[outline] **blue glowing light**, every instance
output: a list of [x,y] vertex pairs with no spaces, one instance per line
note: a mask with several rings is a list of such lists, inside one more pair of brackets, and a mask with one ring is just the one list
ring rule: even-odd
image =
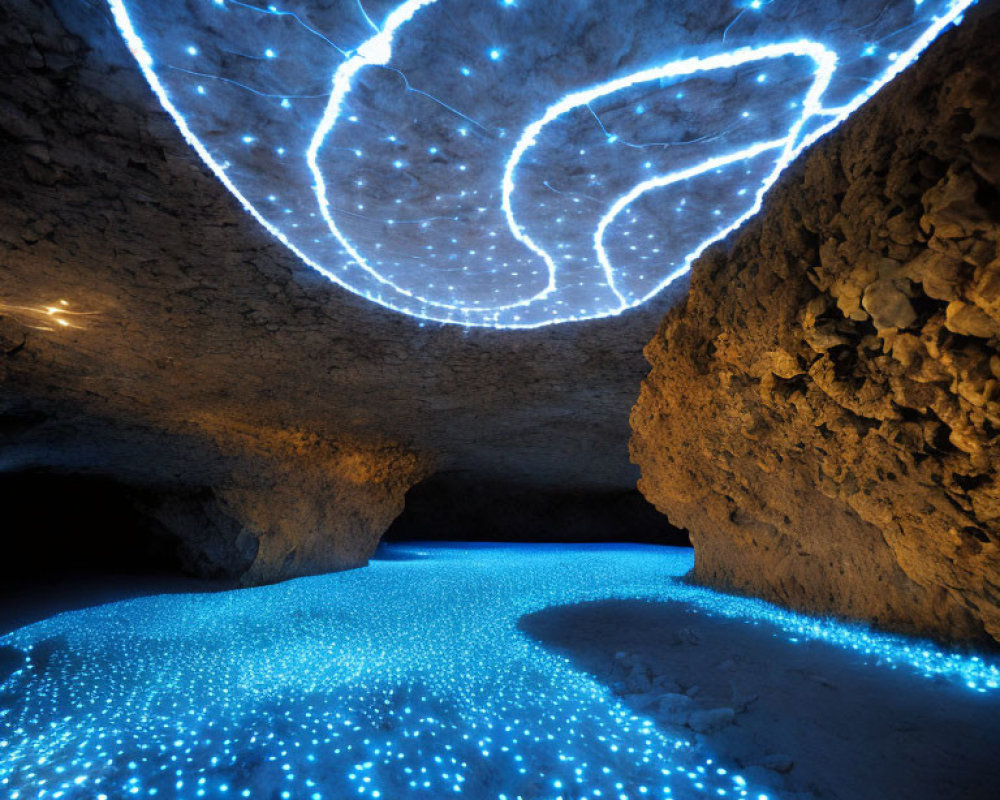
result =
[[[405,0],[377,24],[359,3],[323,4],[300,0],[263,8],[250,2],[195,0],[186,14],[155,0],[108,0],[117,24],[152,88],[191,146],[252,215],[305,262],[343,287],[386,307],[425,319],[472,326],[527,327],[614,315],[644,303],[689,269],[694,258],[758,211],[765,192],[801,150],[838,125],[911,62],[949,25],[957,22],[974,0],[845,0],[838,4],[805,4],[792,0],[698,0],[699,18],[724,22],[723,27],[692,31],[688,3],[577,3],[569,20],[562,4],[474,0]],[[614,48],[591,50],[582,64],[577,45],[557,40],[564,32],[625,28],[634,43],[627,58]],[[491,33],[484,52],[490,68],[470,69],[464,19]],[[277,187],[295,198],[291,215],[273,218],[261,201]],[[388,228],[402,205],[416,225]],[[389,133],[403,152],[393,154],[380,145]],[[248,134],[267,148],[240,148]],[[685,41],[662,37],[684,29]],[[683,222],[672,212],[685,207]]]
[[934,645],[780,610],[761,601],[719,594],[679,580],[692,566],[691,550],[648,547],[452,547],[396,546],[392,558],[358,570],[237,592],[153,597],[67,613],[0,637],[0,646],[22,658],[20,666],[0,683],[0,786],[10,798],[238,797],[434,799],[459,794],[475,798],[615,798],[772,797],[767,786],[754,785],[737,767],[718,761],[703,743],[672,737],[618,699],[607,686],[519,631],[520,617],[556,605],[612,598],[640,598],[686,604],[706,613],[764,627],[790,642],[817,641],[840,647],[871,670],[904,670],[983,692],[998,689],[1000,670],[981,658],[947,652]]

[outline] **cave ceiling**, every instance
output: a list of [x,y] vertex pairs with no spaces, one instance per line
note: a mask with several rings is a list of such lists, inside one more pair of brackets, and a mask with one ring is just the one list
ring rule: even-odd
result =
[[762,195],[799,151],[843,120],[962,14],[972,0],[850,0],[821,4],[784,0],[549,2],[530,0],[391,0],[387,2],[288,0],[277,5],[236,0],[109,0],[116,23],[157,96],[199,156],[258,222],[314,269],[344,288],[381,305],[423,319],[487,327],[530,327],[616,315],[646,302],[687,271],[693,258],[759,209]]
[[[47,467],[110,472],[133,480],[211,483],[248,452],[232,445],[234,431],[293,432],[304,440],[386,442],[416,455],[423,471],[457,471],[501,481],[601,489],[633,488],[638,474],[627,459],[628,412],[647,367],[640,350],[684,288],[683,272],[693,253],[754,210],[758,195],[785,161],[958,17],[965,2],[723,3],[503,3],[317,3],[281,6],[209,0],[180,3],[12,0],[0,10],[1,137],[0,405],[3,470]],[[294,480],[291,465],[273,480]]]

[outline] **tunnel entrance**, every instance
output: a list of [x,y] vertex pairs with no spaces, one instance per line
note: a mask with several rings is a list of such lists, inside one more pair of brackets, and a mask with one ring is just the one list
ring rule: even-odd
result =
[[382,541],[433,540],[547,542],[625,542],[691,546],[687,532],[674,526],[635,490],[542,488],[522,484],[480,480],[465,473],[440,473],[414,487],[406,494],[404,511],[387,530]]
[[0,633],[58,612],[137,595],[178,591],[205,591],[222,582],[191,577],[177,536],[156,519],[149,504],[156,490],[131,486],[108,478],[40,470],[30,470],[0,476],[0,504],[4,518],[4,558],[0,559]]

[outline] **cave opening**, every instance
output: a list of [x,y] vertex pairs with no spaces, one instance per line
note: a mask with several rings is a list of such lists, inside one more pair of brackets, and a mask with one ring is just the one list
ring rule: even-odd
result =
[[0,560],[0,627],[6,632],[59,612],[158,592],[209,591],[233,586],[233,582],[194,574],[184,559],[180,539],[157,519],[153,509],[164,488],[137,487],[106,476],[38,469],[0,474],[0,504],[9,533],[5,539],[5,557]]
[[541,487],[518,482],[486,481],[467,474],[439,473],[416,485],[407,492],[403,511],[386,530],[382,540],[386,542],[425,540],[568,543],[597,542],[626,542],[690,547],[688,533],[675,527],[635,490]]

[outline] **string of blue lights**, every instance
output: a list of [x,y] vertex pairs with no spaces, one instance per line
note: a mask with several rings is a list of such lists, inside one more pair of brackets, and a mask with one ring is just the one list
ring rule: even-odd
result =
[[638,598],[689,605],[706,614],[732,618],[792,643],[819,642],[843,649],[870,670],[899,670],[983,693],[1000,687],[998,665],[927,643],[782,610],[761,601],[722,594],[683,583],[693,559],[688,549],[629,546],[450,546],[394,546],[394,557],[363,569],[237,592],[152,597],[60,615],[0,638],[0,648],[23,655],[23,664],[0,685],[0,788],[8,798],[242,797],[316,800],[461,796],[507,800],[632,800],[706,797],[763,798],[773,796],[696,742],[668,734],[612,694],[610,688],[520,632],[521,617],[552,606],[613,598]]
[[187,0],[184,13],[145,0],[108,0],[117,25],[160,101],[204,161],[250,213],[308,264],[344,288],[385,306],[425,320],[499,328],[522,328],[615,315],[646,302],[687,271],[695,257],[757,213],[768,188],[805,147],[840,124],[961,16],[974,0],[894,0],[876,5],[858,0],[808,6],[789,0],[708,0],[698,3],[702,28],[693,30],[686,3],[651,4],[630,0],[584,3],[570,19],[558,19],[560,5],[538,2],[407,0],[380,16],[356,2],[321,4],[290,0],[281,7],[231,0]]

